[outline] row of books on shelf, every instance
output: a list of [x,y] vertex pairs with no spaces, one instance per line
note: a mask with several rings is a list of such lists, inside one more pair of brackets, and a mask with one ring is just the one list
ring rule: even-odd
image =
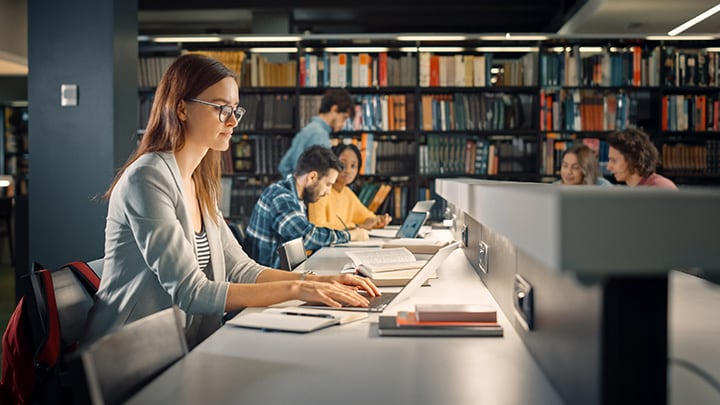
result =
[[565,130],[572,131],[609,131],[626,129],[638,120],[638,110],[639,104],[649,104],[650,97],[648,92],[641,92],[627,93],[623,92],[615,93],[600,92],[593,90],[541,90],[540,95],[540,131],[549,131]]
[[157,86],[162,76],[167,69],[175,60],[177,56],[144,56],[138,58],[138,85],[145,88]]
[[356,131],[412,131],[415,127],[415,111],[414,96],[410,94],[399,94],[395,95],[360,95],[355,97],[356,101],[355,112],[352,129]]
[[267,182],[260,179],[242,179],[230,177],[222,177],[222,198],[220,202],[220,208],[223,215],[226,218],[240,219],[241,218],[248,219],[262,192],[267,186]]
[[283,129],[294,129],[295,96],[291,94],[242,94],[240,104],[246,109],[246,113],[242,120],[238,123],[236,130],[243,131]]
[[[471,54],[441,55],[428,52],[419,52],[419,87],[469,87],[502,86],[534,86],[537,82],[537,58],[535,54],[529,53],[515,60],[494,60],[493,52],[475,55]],[[493,68],[497,68],[497,73],[494,73]]]
[[242,70],[239,75],[241,87],[295,87],[297,75],[297,60],[292,60],[281,62],[273,62],[261,54],[253,53],[250,57],[242,66]]
[[299,56],[299,79],[301,87],[410,87],[416,85],[417,71],[415,58],[410,54],[396,56],[383,52],[375,54],[363,53],[356,54],[336,53],[325,53],[319,54],[308,54]]
[[536,141],[528,138],[508,136],[496,136],[476,139],[465,134],[427,134],[427,145],[419,145],[419,158],[420,174],[429,175],[463,174],[474,175],[491,175],[521,173],[536,173],[537,147]]
[[236,135],[232,141],[229,149],[223,153],[223,172],[228,175],[233,174],[276,175],[279,163],[286,150],[289,149],[292,139],[291,137],[279,135]]
[[704,144],[664,144],[662,147],[662,163],[663,171],[667,173],[698,174],[713,175],[720,175],[720,141],[716,140],[709,140]]
[[713,87],[720,85],[720,52],[707,51],[703,49],[697,50],[680,50],[670,47],[665,49],[663,65],[663,73],[664,83],[666,86],[685,87],[704,86]]
[[[411,94],[396,94],[392,95],[353,95],[356,103],[353,120],[346,127],[347,130],[356,131],[412,131],[415,127],[415,111],[414,96]],[[312,116],[312,109],[301,107],[301,122],[309,122]],[[314,101],[311,106],[315,107]],[[316,104],[319,106],[319,99]],[[317,113],[318,110],[313,110]]]
[[540,86],[601,86],[605,87],[614,86],[658,86],[660,82],[661,51],[659,47],[648,49],[638,46],[616,49],[604,48],[598,53],[582,53],[579,45],[562,48],[561,52],[540,53]]
[[[542,86],[626,86],[631,87],[664,85],[669,87],[716,86],[720,84],[720,52],[703,49],[678,49],[674,47],[651,47],[636,45],[622,48],[604,47],[599,51],[583,53],[579,45],[562,47],[557,51],[529,52],[514,60],[495,59],[493,53],[448,55],[425,52],[393,55],[386,52],[353,54],[345,53],[328,53],[300,55],[297,60],[273,62],[261,54],[253,53],[249,58],[243,50],[214,50],[192,51],[216,58],[237,73],[241,87],[295,87],[298,79],[301,87],[451,87],[534,86],[538,83]],[[141,87],[155,87],[165,71],[176,56],[141,56],[138,61],[138,78]]]
[[406,180],[384,182],[366,181],[353,187],[356,192],[360,201],[372,211],[376,213],[388,213],[394,218],[399,220],[405,217],[407,212],[409,186]]
[[720,101],[720,94],[716,93],[711,95],[666,95],[662,97],[662,106],[661,127],[663,131],[694,131],[698,132],[709,131],[719,131]]
[[[322,100],[323,95],[301,95],[298,105],[299,124],[301,129],[311,122],[312,118],[318,115]],[[354,96],[358,104],[354,105],[355,110],[355,114],[353,119],[348,118],[344,124],[342,131],[354,131],[369,130],[364,128],[363,108],[361,103],[363,100],[363,96]],[[380,99],[378,98],[378,104]],[[374,117],[372,123],[374,123]],[[367,125],[371,125],[369,122]]]
[[361,153],[361,164],[358,174],[363,175],[388,174],[409,174],[415,172],[415,158],[417,151],[417,143],[413,141],[393,139],[392,135],[376,135],[372,133],[362,133],[360,138],[352,138],[336,139],[332,143],[337,144],[338,142],[351,143],[358,147]]
[[462,131],[485,130],[509,130],[530,128],[532,124],[532,110],[535,97],[531,94],[483,93],[478,94],[457,93],[453,94],[443,94],[423,95],[421,99],[421,115],[420,119],[423,131],[443,131],[458,130]]
[[435,183],[432,179],[431,181],[419,185],[417,191],[417,197],[416,201],[425,201],[434,200],[435,202],[429,212],[430,213],[429,220],[432,221],[443,221],[447,207],[447,201],[436,193],[435,188]]

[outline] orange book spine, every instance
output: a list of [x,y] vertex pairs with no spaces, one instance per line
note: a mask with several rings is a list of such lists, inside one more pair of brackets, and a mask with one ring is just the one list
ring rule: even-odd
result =
[[377,74],[378,80],[378,84],[380,87],[384,87],[388,86],[387,75],[387,52],[381,52],[378,57],[378,70]]
[[642,53],[640,46],[635,46],[632,48],[633,56],[633,86],[641,86],[641,75]]

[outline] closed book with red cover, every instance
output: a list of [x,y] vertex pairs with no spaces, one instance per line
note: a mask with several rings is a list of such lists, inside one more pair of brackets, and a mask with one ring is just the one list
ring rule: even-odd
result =
[[497,322],[496,309],[490,306],[484,305],[460,304],[416,304],[415,309],[416,316],[419,321],[448,321],[471,322]]
[[400,327],[396,325],[396,316],[379,316],[378,329],[378,335],[383,336],[434,337],[499,337],[503,336],[503,329],[500,325],[485,327]]
[[398,327],[419,328],[455,328],[459,327],[463,328],[468,327],[499,327],[500,325],[496,322],[485,322],[463,321],[419,321],[416,316],[416,312],[410,311],[398,311],[396,318],[396,324]]

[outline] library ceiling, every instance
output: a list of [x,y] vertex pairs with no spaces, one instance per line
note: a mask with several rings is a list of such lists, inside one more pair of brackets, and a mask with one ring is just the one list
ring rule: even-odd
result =
[[205,0],[201,2],[181,0],[140,0],[140,34],[161,34],[192,33],[273,33],[273,25],[286,20],[291,33],[337,34],[350,33],[395,33],[402,32],[425,33],[470,32],[557,32],[586,0],[477,0],[473,1],[383,0],[365,0],[358,2],[345,2],[322,0],[290,1],[253,1]]
[[[390,33],[557,33],[566,35],[583,34],[614,34],[629,35],[662,34],[716,5],[718,0],[461,0],[367,0],[351,2],[332,0],[269,0],[139,0],[139,34],[191,34],[302,33],[325,34]],[[686,31],[683,35],[704,34],[717,34],[720,30],[720,12]]]

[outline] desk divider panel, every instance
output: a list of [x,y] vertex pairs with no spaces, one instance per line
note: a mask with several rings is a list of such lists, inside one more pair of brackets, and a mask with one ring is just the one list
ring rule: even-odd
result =
[[[465,254],[508,318],[539,365],[567,403],[603,404],[667,403],[667,304],[668,270],[682,265],[717,269],[718,259],[707,247],[720,245],[720,225],[698,237],[699,230],[719,223],[720,193],[704,190],[684,190],[678,193],[664,190],[634,190],[624,187],[611,190],[589,187],[571,187],[464,179],[438,179],[435,187],[455,211],[457,235],[466,242]],[[532,287],[533,328],[527,331],[517,314],[515,280],[517,274]],[[667,227],[680,227],[677,234],[667,232],[663,225],[663,213],[684,216]],[[487,244],[487,273],[481,269],[479,242]],[[582,237],[582,223],[592,223],[587,240],[596,245],[594,251]],[[582,209],[594,209],[591,221],[583,221]],[[672,255],[654,252],[669,245],[676,250]],[[637,241],[634,250],[625,248],[618,241]],[[690,244],[685,240],[692,229],[695,233]]]

